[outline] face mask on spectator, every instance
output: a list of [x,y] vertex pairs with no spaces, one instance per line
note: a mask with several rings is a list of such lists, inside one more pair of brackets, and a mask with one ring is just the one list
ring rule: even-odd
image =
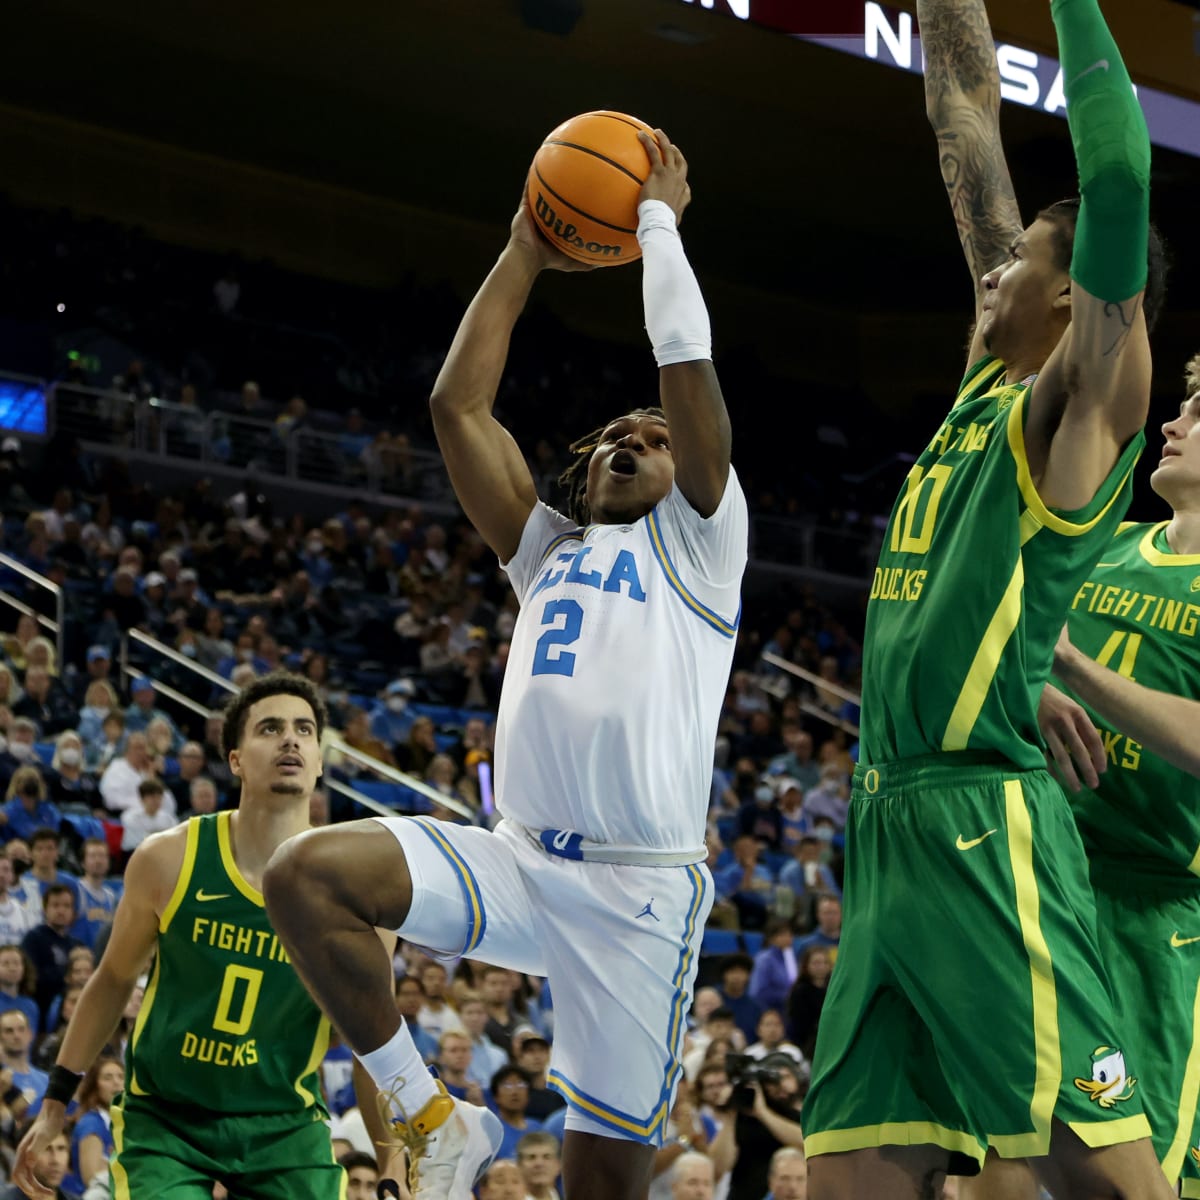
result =
[[11,755],[20,761],[28,761],[32,759],[35,753],[34,748],[31,744],[20,742],[16,743],[12,743],[9,748]]
[[813,832],[815,837],[824,842],[831,842],[834,836],[834,830],[832,826],[826,825],[820,825]]
[[770,804],[774,797],[773,789],[768,785],[759,785],[755,790],[755,800],[759,805],[766,806]]
[[28,782],[21,787],[21,795],[27,798],[38,799],[40,790],[37,784],[33,782]]
[[254,652],[252,648],[243,648],[238,651],[238,657],[244,662],[251,662],[254,656]]
[[194,643],[187,643],[180,648],[180,652],[186,657],[194,659],[197,655],[197,649]]
[[321,552],[323,548],[323,543],[319,540],[313,539],[306,542],[306,550],[309,556],[318,556]]
[[396,714],[400,714],[404,712],[407,706],[407,701],[405,697],[397,695],[389,697],[385,703],[389,711]]
[[71,767],[79,765],[81,758],[81,751],[73,747],[63,748],[59,753],[59,759],[62,764]]

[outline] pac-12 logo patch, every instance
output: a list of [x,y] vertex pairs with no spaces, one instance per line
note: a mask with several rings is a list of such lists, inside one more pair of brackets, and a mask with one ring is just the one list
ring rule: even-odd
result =
[[1091,1078],[1074,1078],[1075,1085],[1103,1108],[1110,1108],[1119,1102],[1131,1098],[1137,1081],[1135,1077],[1128,1077],[1124,1056],[1119,1049],[1107,1046],[1100,1046],[1092,1053]]

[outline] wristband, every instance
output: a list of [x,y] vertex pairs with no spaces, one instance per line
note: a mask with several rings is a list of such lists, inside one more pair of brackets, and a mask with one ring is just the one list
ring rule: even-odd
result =
[[84,1076],[83,1073],[75,1073],[56,1063],[51,1070],[47,1087],[43,1099],[53,1101],[66,1105],[73,1098]]

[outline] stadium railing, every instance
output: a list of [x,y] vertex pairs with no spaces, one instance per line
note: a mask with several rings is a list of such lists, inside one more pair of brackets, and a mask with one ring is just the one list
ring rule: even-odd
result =
[[[0,600],[24,615],[32,616],[39,625],[55,635],[56,647],[56,661],[63,663],[65,615],[64,589],[9,555],[0,552],[0,565],[24,578],[36,586],[45,589],[53,595],[56,617],[52,619],[43,615],[19,599],[5,588],[0,588]],[[4,582],[2,573],[0,573],[0,582]]]

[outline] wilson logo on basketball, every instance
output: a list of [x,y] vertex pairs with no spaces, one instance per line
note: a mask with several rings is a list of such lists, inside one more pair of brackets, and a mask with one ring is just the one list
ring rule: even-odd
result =
[[617,245],[604,244],[593,241],[586,242],[579,235],[576,226],[571,222],[564,223],[539,189],[536,197],[535,208],[536,214],[548,231],[552,232],[556,238],[579,250],[583,250],[590,254],[614,258],[621,256],[621,247]]

